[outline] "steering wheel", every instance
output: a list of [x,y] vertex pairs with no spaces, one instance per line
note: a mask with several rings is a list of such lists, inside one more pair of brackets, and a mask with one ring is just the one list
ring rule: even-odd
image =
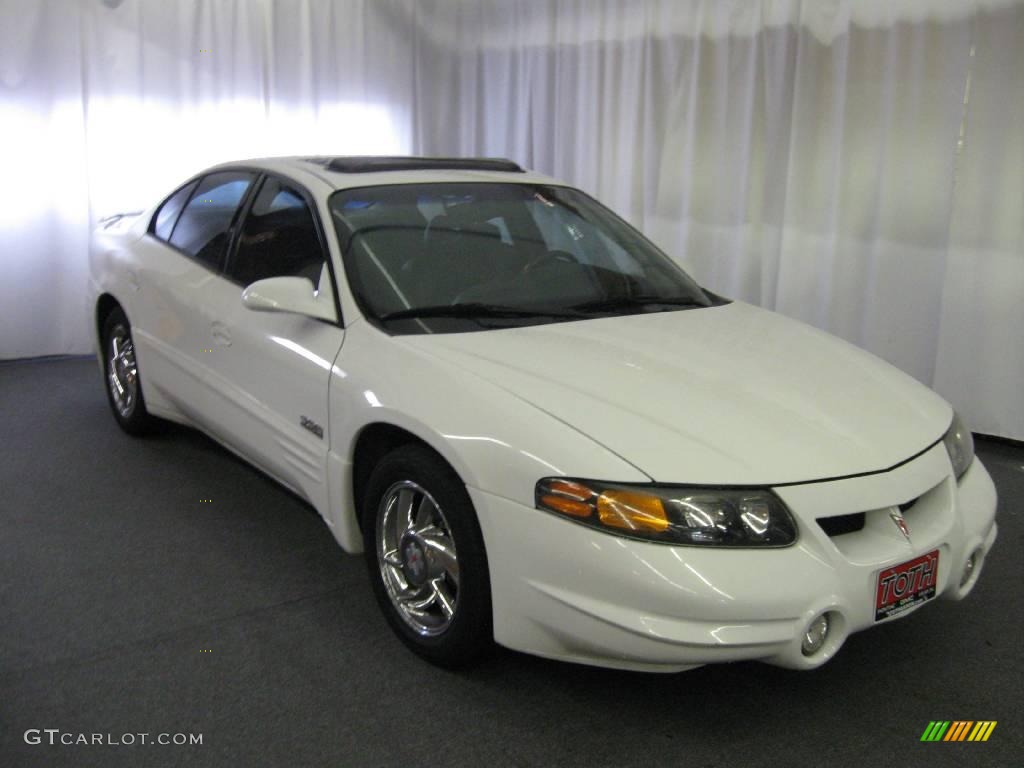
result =
[[561,263],[575,264],[579,263],[575,256],[569,252],[562,250],[552,250],[546,252],[525,264],[520,273],[524,275],[539,269]]
[[461,303],[467,301],[476,301],[493,293],[496,287],[500,288],[514,283],[523,276],[534,273],[545,268],[561,264],[579,265],[575,256],[569,252],[560,250],[546,252],[531,261],[527,262],[518,272],[511,276],[498,277],[484,283],[468,287],[461,292],[453,299],[453,303]]

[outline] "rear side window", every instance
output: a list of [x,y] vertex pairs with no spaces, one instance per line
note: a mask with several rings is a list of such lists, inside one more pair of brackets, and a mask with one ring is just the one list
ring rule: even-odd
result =
[[226,276],[244,286],[269,277],[290,276],[307,277],[317,288],[325,261],[313,214],[302,195],[295,189],[272,177],[267,177],[245,218],[237,248],[226,271]]
[[180,213],[195,188],[196,182],[190,182],[172,195],[162,204],[155,218],[152,231],[160,239],[166,241],[170,239],[171,233]]
[[173,228],[170,238],[170,243],[213,269],[221,269],[230,239],[230,228],[237,210],[254,178],[254,174],[246,172],[225,171],[211,174],[203,178]]

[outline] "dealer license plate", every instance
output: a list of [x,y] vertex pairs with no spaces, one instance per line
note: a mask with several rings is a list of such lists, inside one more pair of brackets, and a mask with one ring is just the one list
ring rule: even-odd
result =
[[883,570],[878,573],[876,595],[875,622],[900,615],[935,596],[938,570],[939,550],[934,550],[922,556],[898,565]]

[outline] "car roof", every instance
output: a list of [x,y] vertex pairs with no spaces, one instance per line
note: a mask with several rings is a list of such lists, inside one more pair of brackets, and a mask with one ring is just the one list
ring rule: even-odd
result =
[[498,158],[454,158],[395,156],[292,156],[240,160],[223,163],[210,170],[223,170],[237,167],[257,168],[290,176],[312,185],[312,178],[331,190],[383,185],[440,182],[489,182],[563,184],[550,177],[524,169],[510,160]]

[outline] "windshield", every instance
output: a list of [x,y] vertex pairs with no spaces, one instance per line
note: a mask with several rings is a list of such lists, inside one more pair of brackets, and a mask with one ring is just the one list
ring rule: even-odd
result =
[[330,200],[348,280],[365,316],[391,333],[459,332],[657,311],[669,311],[711,306],[719,301],[701,289],[675,262],[606,208],[578,190],[559,186],[473,182],[407,184],[347,189],[336,192]]

